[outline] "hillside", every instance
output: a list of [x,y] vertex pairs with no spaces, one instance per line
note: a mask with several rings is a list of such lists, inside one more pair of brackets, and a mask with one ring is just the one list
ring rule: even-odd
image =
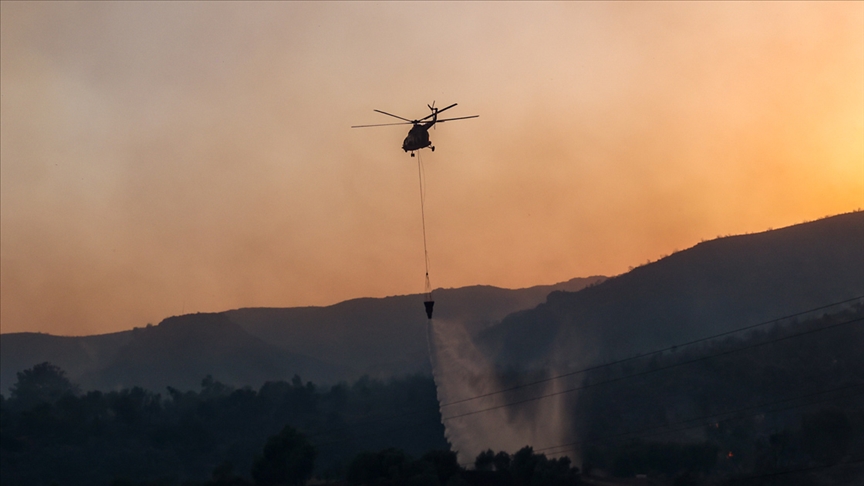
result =
[[82,376],[96,373],[118,353],[133,338],[133,330],[107,334],[79,337],[57,336],[40,333],[10,333],[0,335],[0,390],[4,394],[8,394],[8,389],[15,381],[17,372],[31,367],[35,364],[49,361],[68,371],[73,378],[80,380]]
[[763,233],[720,238],[703,243],[578,292],[555,292],[539,307],[508,316],[499,324],[483,332],[477,341],[498,364],[522,367],[538,366],[550,359],[563,363],[578,365],[628,356],[642,351],[669,346],[765,320],[864,295],[864,212],[853,212]]
[[[480,286],[436,291],[435,337],[455,337],[432,342],[450,366],[436,369],[436,378],[416,374],[399,384],[365,379],[348,386],[309,386],[297,381],[234,391],[205,382],[197,399],[209,401],[207,406],[189,406],[196,393],[149,394],[167,412],[185,402],[187,415],[164,416],[174,427],[185,427],[190,413],[199,414],[196,423],[219,429],[229,416],[236,425],[218,448],[203,439],[190,477],[204,477],[224,456],[248,465],[250,459],[228,446],[238,442],[261,444],[269,425],[252,432],[249,423],[271,417],[251,401],[272,405],[274,389],[289,398],[300,392],[326,405],[308,416],[285,413],[305,432],[346,430],[341,420],[376,418],[367,424],[378,434],[395,419],[394,431],[405,436],[364,443],[362,450],[428,445],[411,442],[418,431],[408,418],[444,401],[447,412],[430,418],[424,444],[449,442],[451,450],[515,450],[527,443],[549,455],[574,452],[585,473],[610,480],[602,484],[629,484],[645,473],[657,484],[730,484],[750,476],[784,474],[782,484],[859,484],[862,470],[833,468],[864,444],[861,385],[864,372],[861,350],[864,334],[864,213],[857,212],[772,231],[712,240],[610,279],[577,280],[555,286],[513,290]],[[285,309],[246,309],[172,317],[155,326],[111,335],[71,338],[32,334],[2,335],[3,374],[12,360],[55,355],[79,367],[68,374],[85,389],[142,386],[164,393],[163,385],[194,390],[206,373],[227,384],[252,384],[299,375],[322,385],[368,373],[386,378],[428,367],[421,295],[351,300],[333,306]],[[685,342],[842,301],[849,302],[720,338],[683,347]],[[15,437],[54,448],[53,435],[35,442],[31,416],[22,412]],[[548,376],[550,372],[563,377],[488,395],[485,401],[452,401]],[[674,348],[639,359],[570,374],[565,372],[669,346]],[[321,448],[338,463],[360,448],[335,446],[322,439]],[[53,420],[52,410],[78,410],[75,400],[39,410]],[[114,442],[76,439],[73,443],[113,450]],[[462,353],[473,342],[499,369],[489,369],[479,353]],[[149,431],[136,440],[143,451],[153,436]],[[216,403],[224,398],[225,415],[214,414]],[[792,483],[784,471],[806,471]],[[109,401],[143,391],[107,394]],[[373,402],[394,407],[374,414]],[[106,456],[82,449],[81,458]],[[557,439],[546,433],[553,428],[563,433]],[[98,428],[67,428],[87,434]],[[344,407],[345,391],[355,404]],[[177,450],[187,452],[188,444],[181,440]],[[234,406],[245,402],[244,417]],[[166,453],[165,443],[156,443],[155,449]],[[40,457],[26,450],[19,457]],[[448,382],[458,394],[447,395]],[[343,416],[334,421],[333,409]]]
[[345,370],[298,353],[288,353],[249,334],[222,313],[203,313],[172,317],[164,320],[158,325],[132,331],[132,338],[100,369],[85,373],[81,378],[82,382],[97,385],[102,389],[115,389],[138,386],[153,390],[161,390],[167,385],[182,389],[196,389],[204,376],[212,375],[227,383],[240,384],[256,384],[271,380],[286,379],[296,374],[317,381],[345,374]]
[[[535,453],[574,458],[585,484],[649,484],[635,475],[644,475],[657,486],[747,484],[746,477],[782,475],[782,485],[859,485],[864,471],[854,452],[864,450],[864,325],[864,304],[844,311],[715,340],[615,366],[592,369],[585,379],[595,384],[564,402],[574,437],[551,447],[548,436],[533,444]],[[26,393],[1,401],[3,457],[0,468],[1,484],[110,484],[114,478],[127,478],[129,484],[248,484],[250,470],[266,439],[288,424],[309,437],[318,453],[315,462],[316,476],[351,479],[354,460],[372,455],[446,457],[449,453],[435,381],[430,377],[416,375],[384,382],[362,379],[349,386],[317,387],[294,380],[235,390],[211,379],[190,390],[155,393],[138,389],[60,396],[67,384],[43,377],[38,386],[31,380]],[[568,482],[550,482],[548,467],[536,482],[515,483],[509,475],[524,466],[530,449],[509,449],[511,468],[489,467],[489,463],[506,464],[500,455],[484,452],[486,466],[472,471],[449,469],[464,480],[445,484],[581,484],[568,469]],[[172,323],[182,332],[203,324],[211,328],[229,327],[220,314],[196,315],[197,322]],[[242,479],[206,481],[227,462]],[[391,484],[441,484],[404,479]],[[423,468],[402,469],[402,475],[413,476]],[[534,457],[539,466],[555,466],[542,457]]]
[[[864,212],[855,212],[776,230],[711,240],[614,278],[595,277],[517,290],[482,286],[435,290],[436,320],[463,324],[482,351],[500,366],[541,367],[555,361],[567,367],[612,359],[685,341],[864,294]],[[378,379],[430,370],[421,295],[355,299],[326,307],[278,308],[252,308],[168,318],[157,326],[98,336],[66,337],[29,333],[0,335],[0,390],[7,391],[17,372],[43,361],[54,362],[85,388],[115,389],[122,386],[143,385],[153,388],[196,386],[207,373],[231,385],[258,385],[267,379],[290,379],[296,372],[305,379],[327,384],[369,375]]]
[[[300,352],[324,361],[353,369],[354,374],[345,378],[356,378],[365,374],[375,377],[384,377],[406,373],[429,372],[428,350],[425,327],[426,316],[420,311],[422,298],[419,294],[375,299],[357,299],[322,308],[315,307],[278,309],[256,308],[232,310],[224,313],[233,321],[239,324],[251,334],[291,352]],[[534,307],[545,300],[550,292],[566,290],[574,291],[602,281],[604,277],[575,278],[559,284],[514,290],[485,286],[474,286],[455,289],[439,289],[434,291],[436,321],[459,320],[473,333],[479,332],[513,312]]]
[[[160,391],[168,385],[178,388],[195,388],[208,373],[228,384],[258,386],[266,380],[291,379],[295,373],[317,383],[333,383],[343,380],[353,380],[365,374],[379,378],[429,371],[425,324],[420,294],[393,297],[356,299],[325,307],[241,309],[212,314],[193,314],[167,318],[156,326],[97,336],[69,337],[35,333],[13,333],[0,335],[0,389],[4,394],[15,381],[17,372],[47,360],[65,369],[71,379],[86,388],[112,389],[137,385]],[[436,318],[464,320],[479,330],[515,311],[536,306],[553,290],[576,290],[601,281],[604,277],[575,278],[559,284],[514,290],[483,286],[436,290]]]

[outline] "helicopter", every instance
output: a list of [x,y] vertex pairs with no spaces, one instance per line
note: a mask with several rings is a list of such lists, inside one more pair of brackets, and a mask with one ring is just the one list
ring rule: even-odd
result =
[[403,122],[353,126],[350,128],[359,128],[411,124],[413,125],[403,142],[402,149],[406,152],[410,152],[412,157],[416,156],[413,152],[429,146],[434,153],[435,147],[431,145],[429,138],[428,130],[437,123],[456,120],[475,118],[479,117],[479,115],[468,116],[444,119],[437,119],[438,114],[458,105],[456,103],[440,109],[436,108],[433,101],[432,105],[426,105],[433,113],[419,119],[412,120],[376,109],[372,110],[404,121]]

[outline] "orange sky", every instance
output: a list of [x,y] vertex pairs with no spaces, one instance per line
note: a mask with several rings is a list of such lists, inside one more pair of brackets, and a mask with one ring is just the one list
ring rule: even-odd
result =
[[864,207],[864,3],[534,3],[263,3],[1,2],[0,23],[0,325],[2,332],[33,331],[75,335],[124,330],[180,313],[254,306],[324,305],[355,297],[416,293],[423,291],[423,258],[416,162],[400,150],[406,126],[351,130],[350,125],[389,122],[376,108],[411,118],[425,116],[427,103],[460,103],[451,116],[479,114],[480,119],[446,123],[431,133],[437,152],[423,151],[427,180],[427,227],[433,287],[485,284],[516,288],[599,274],[610,275],[718,235],[760,231]]

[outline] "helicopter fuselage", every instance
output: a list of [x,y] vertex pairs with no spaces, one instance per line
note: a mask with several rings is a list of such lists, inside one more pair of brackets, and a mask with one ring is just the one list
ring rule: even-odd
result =
[[405,152],[411,152],[430,146],[431,142],[429,139],[428,129],[436,122],[434,121],[422,124],[418,123],[413,125],[404,141],[402,147]]

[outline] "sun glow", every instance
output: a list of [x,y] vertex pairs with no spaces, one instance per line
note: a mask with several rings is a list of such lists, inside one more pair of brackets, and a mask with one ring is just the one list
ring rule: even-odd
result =
[[[454,102],[478,120],[442,125],[430,134],[437,151],[424,153],[427,179],[427,227],[432,282],[437,288],[481,284],[518,288],[596,274],[611,275],[717,235],[762,231],[864,207],[864,5],[860,3],[133,3],[1,3],[0,144],[0,323],[2,330],[84,334],[132,328],[178,313],[260,306],[324,305],[355,297],[421,293],[424,270],[416,164],[399,148],[408,130],[394,126],[362,132],[347,127],[373,120],[374,109],[421,117],[434,99],[440,107]],[[441,27],[433,42],[416,20]]]

